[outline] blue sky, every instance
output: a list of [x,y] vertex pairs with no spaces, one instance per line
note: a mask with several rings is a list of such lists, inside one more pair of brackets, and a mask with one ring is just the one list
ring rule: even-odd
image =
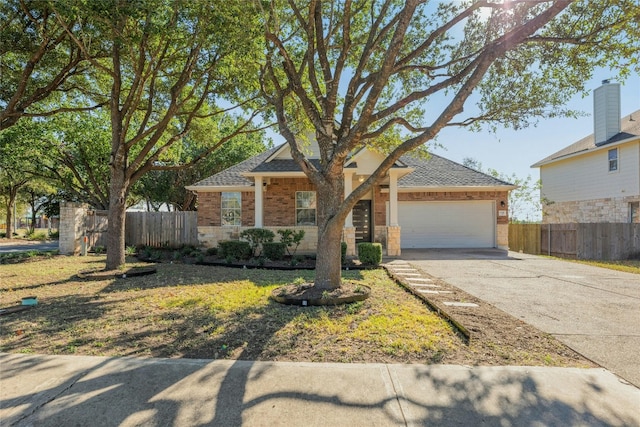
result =
[[[433,152],[454,161],[461,163],[465,157],[471,157],[481,162],[484,169],[491,168],[509,175],[513,173],[523,178],[530,174],[538,179],[539,169],[531,169],[529,165],[594,132],[592,114],[593,104],[592,93],[584,98],[578,94],[566,102],[568,107],[585,112],[586,116],[577,118],[541,120],[536,127],[531,126],[525,129],[517,131],[506,129],[499,129],[496,133],[482,132],[475,133],[462,129],[446,129],[438,136],[438,141],[444,148],[433,148]],[[623,84],[621,91],[621,109],[623,116],[640,109],[640,76],[632,75]],[[609,78],[612,82],[616,82],[615,75],[609,70],[598,70],[586,86],[591,92],[601,85],[602,80]]]

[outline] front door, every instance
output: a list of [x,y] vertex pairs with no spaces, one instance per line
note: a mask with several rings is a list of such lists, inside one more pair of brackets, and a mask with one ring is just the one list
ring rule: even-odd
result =
[[357,202],[352,211],[352,217],[353,225],[355,228],[355,235],[356,243],[367,242],[372,242],[371,229],[371,200],[361,200]]

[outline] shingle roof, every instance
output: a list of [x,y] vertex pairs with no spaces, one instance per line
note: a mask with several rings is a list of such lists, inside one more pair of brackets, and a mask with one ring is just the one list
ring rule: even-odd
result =
[[277,146],[273,148],[246,160],[216,174],[202,180],[192,185],[192,187],[205,186],[253,186],[254,184],[253,179],[248,179],[241,175],[241,173],[251,170],[263,162],[281,146]]
[[532,165],[532,167],[538,167],[549,162],[560,159],[564,157],[583,152],[587,152],[591,150],[630,138],[640,136],[640,109],[621,119],[621,132],[615,135],[604,143],[596,145],[595,142],[594,134],[589,135],[539,161]]
[[409,167],[415,169],[414,172],[407,174],[398,181],[398,187],[402,188],[413,187],[458,187],[511,186],[512,184],[493,177],[434,154],[430,154],[430,158],[426,159],[413,156],[409,154],[405,154],[399,159]]
[[[415,170],[398,180],[398,188],[441,187],[484,187],[511,186],[512,184],[506,182],[464,166],[434,154],[427,159],[406,154],[399,159],[407,166]],[[253,186],[253,180],[246,178],[240,174],[247,172],[301,172],[300,166],[293,160],[287,159],[276,159],[264,164],[264,161],[280,147],[276,147],[196,183],[191,187],[206,186]],[[318,160],[312,160],[316,165]]]

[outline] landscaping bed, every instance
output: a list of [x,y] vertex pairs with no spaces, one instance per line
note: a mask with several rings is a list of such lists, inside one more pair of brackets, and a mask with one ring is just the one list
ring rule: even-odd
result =
[[[197,265],[172,261],[155,264],[156,274],[123,278],[112,276],[84,280],[77,277],[78,272],[104,268],[105,255],[91,255],[86,257],[57,256],[33,262],[5,265],[0,271],[0,307],[13,306],[26,296],[37,296],[38,305],[29,310],[3,316],[0,325],[0,352],[118,356],[330,362],[403,363],[445,363],[471,365],[530,365],[591,367],[592,363],[578,355],[551,337],[510,316],[488,310],[479,314],[472,328],[491,332],[479,334],[469,343],[448,323],[388,277],[382,269],[343,271],[343,278],[371,289],[367,300],[338,306],[304,307],[278,304],[269,298],[275,289],[288,284],[313,281],[313,272],[308,270],[277,271]],[[127,268],[149,266],[130,258]]]

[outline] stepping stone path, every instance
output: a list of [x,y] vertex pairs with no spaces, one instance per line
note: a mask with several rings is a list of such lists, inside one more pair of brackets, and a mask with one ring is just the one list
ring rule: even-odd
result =
[[448,301],[438,297],[440,295],[454,294],[454,292],[449,290],[442,290],[442,286],[434,284],[434,280],[424,276],[424,274],[406,262],[402,261],[393,261],[384,265],[384,266],[402,285],[412,290],[414,294],[425,301],[425,302],[459,327],[464,334],[470,339],[470,333],[449,314],[444,312],[443,307],[452,307],[471,310],[475,307],[479,307],[478,304],[460,301]]
[[459,307],[478,307],[478,305],[474,303],[454,302],[444,302],[442,303],[448,306]]

